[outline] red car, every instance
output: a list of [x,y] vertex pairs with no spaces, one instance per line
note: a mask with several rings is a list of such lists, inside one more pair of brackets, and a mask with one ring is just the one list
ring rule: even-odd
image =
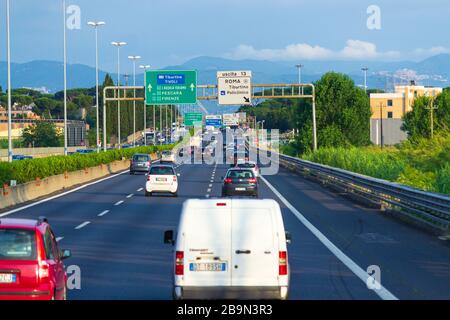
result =
[[48,222],[44,217],[38,220],[6,219],[0,219],[0,300],[65,300],[67,295],[67,276],[63,260],[72,256],[69,250],[60,251],[57,242]]

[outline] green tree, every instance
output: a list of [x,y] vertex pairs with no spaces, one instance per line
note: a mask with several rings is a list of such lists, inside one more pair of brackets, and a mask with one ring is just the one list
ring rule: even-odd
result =
[[[411,111],[407,113],[403,118],[404,122],[401,129],[406,132],[411,139],[424,138],[431,138],[431,116],[430,112],[431,102],[431,97],[420,97],[415,100]],[[433,104],[435,110],[433,110],[433,118],[434,131],[438,133],[443,131],[448,132],[450,128],[450,91],[444,89],[443,93],[437,96]]]
[[53,123],[45,122],[39,122],[34,125],[23,130],[22,138],[24,145],[36,147],[56,147],[60,146],[61,138],[56,129],[56,127]]

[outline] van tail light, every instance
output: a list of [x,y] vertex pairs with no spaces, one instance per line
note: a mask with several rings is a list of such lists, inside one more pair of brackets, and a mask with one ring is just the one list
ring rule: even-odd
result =
[[147,177],[147,181],[151,181],[151,175],[148,175]]
[[231,184],[232,183],[232,179],[231,178],[227,178],[224,180],[224,184]]
[[40,261],[38,267],[38,277],[40,281],[41,282],[49,279],[49,264],[45,261]]
[[287,275],[287,252],[285,251],[280,251],[279,254],[279,275],[282,276]]
[[152,164],[150,162],[146,162],[146,166],[150,166]]
[[250,178],[249,181],[250,184],[256,184],[257,183],[257,179],[255,178]]
[[178,251],[176,252],[175,269],[175,275],[179,275],[180,276],[184,275],[184,252],[182,251]]
[[173,182],[177,182],[177,176],[173,176]]

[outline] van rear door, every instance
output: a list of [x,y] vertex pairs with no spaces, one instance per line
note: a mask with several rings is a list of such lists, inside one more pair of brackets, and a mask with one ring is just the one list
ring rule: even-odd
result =
[[192,201],[188,207],[185,215],[182,220],[184,237],[184,286],[231,286],[231,280],[231,200],[212,200],[210,201]]
[[241,201],[237,200],[232,202],[232,258],[233,262],[232,273],[232,286],[278,286],[278,263],[279,257],[278,246],[277,223],[270,206],[263,201]]

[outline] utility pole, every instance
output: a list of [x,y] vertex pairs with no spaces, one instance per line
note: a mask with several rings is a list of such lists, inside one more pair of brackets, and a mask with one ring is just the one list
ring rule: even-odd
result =
[[[133,104],[133,147],[137,146],[136,145],[136,102],[134,99]],[[142,57],[140,56],[128,56],[128,57],[133,63],[133,86],[136,86],[136,61],[140,59]],[[134,93],[133,96],[135,100],[136,98],[136,89],[133,89]]]
[[[302,68],[305,66],[302,64],[297,64],[296,67],[298,70],[298,84],[302,84]],[[303,87],[301,87],[301,93],[303,96]]]
[[98,22],[88,22],[88,25],[93,27],[95,30],[95,39],[96,61],[96,135],[97,153],[101,152],[100,151],[100,145],[99,126],[100,121],[99,116],[99,107],[100,109],[99,102],[99,64],[98,43],[98,27],[105,25],[106,23],[102,21]]
[[[147,129],[147,112],[146,114],[147,108],[146,101],[144,101],[144,143],[146,147],[147,145],[147,137],[146,133]],[[150,67],[150,65],[140,65],[139,68],[144,70],[144,86],[145,88],[146,78],[146,72]],[[146,88],[144,90],[146,93]],[[154,127],[154,122],[153,124]],[[154,121],[154,117],[153,120]]]
[[121,149],[121,112],[120,91],[120,49],[121,47],[126,45],[128,43],[124,42],[111,42],[112,45],[117,47],[117,56],[118,60],[117,67],[117,86],[119,87],[118,92],[118,148]]
[[63,0],[63,21],[64,25],[63,42],[63,52],[64,58],[63,56],[64,63],[63,61],[64,87],[64,155],[67,156],[68,154],[68,136],[67,127],[68,129],[67,122],[67,51],[66,28],[66,2],[67,1]]
[[8,99],[8,155],[8,162],[12,162],[13,153],[12,134],[12,98],[11,75],[11,50],[10,39],[10,0],[7,0],[6,4],[7,6],[6,11],[7,9],[7,61],[8,59],[7,65]]
[[434,136],[434,110],[436,110],[439,108],[434,106],[435,99],[434,94],[430,99],[429,103],[428,104],[427,110],[430,110],[430,131],[431,129],[430,136],[432,140]]

